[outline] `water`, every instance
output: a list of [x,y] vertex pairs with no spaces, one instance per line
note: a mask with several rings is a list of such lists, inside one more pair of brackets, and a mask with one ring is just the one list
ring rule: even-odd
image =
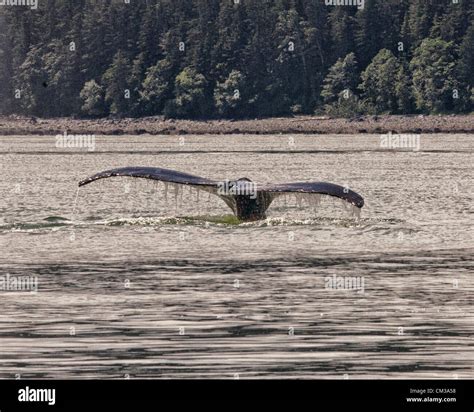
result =
[[[320,136],[151,136],[98,137],[95,151],[56,148],[54,137],[0,137],[1,180],[0,227],[0,275],[38,277],[39,292],[0,291],[0,378],[48,378],[348,378],[473,378],[474,365],[473,320],[473,200],[472,135],[422,135],[420,152],[382,151],[378,135]],[[203,192],[165,190],[162,184],[124,178],[106,179],[77,190],[77,182],[93,173],[110,168],[135,165],[164,167],[216,179],[248,177],[259,183],[321,180],[348,186],[365,197],[366,204],[358,220],[336,200],[325,198],[318,204],[297,206],[301,199],[281,199],[272,206],[266,221],[237,224],[223,202]],[[328,289],[328,281],[334,277],[363,279],[363,290]]]

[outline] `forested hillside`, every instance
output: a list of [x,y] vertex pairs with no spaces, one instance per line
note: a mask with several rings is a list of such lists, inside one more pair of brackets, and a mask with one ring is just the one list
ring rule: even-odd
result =
[[25,6],[0,6],[0,114],[14,113],[38,116],[148,116],[164,114],[169,117],[200,118],[224,117],[231,118],[272,116],[296,113],[327,113],[338,116],[351,116],[364,113],[452,113],[471,112],[474,99],[474,37],[473,0],[365,0],[364,7],[326,5],[324,0],[102,0],[39,0],[38,10]]

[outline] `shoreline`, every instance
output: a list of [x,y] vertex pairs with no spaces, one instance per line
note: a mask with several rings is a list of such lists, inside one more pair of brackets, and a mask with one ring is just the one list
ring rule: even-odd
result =
[[65,133],[74,134],[115,135],[204,135],[208,134],[221,135],[242,134],[255,135],[286,134],[365,134],[404,133],[438,133],[449,134],[474,133],[474,115],[396,115],[362,116],[350,119],[338,118],[331,118],[327,116],[303,116],[270,118],[243,120],[183,120],[165,119],[161,117],[129,118],[115,119],[111,118],[93,119],[53,118],[49,119],[12,115],[10,116],[0,116],[0,135],[6,136],[19,135],[55,135]]

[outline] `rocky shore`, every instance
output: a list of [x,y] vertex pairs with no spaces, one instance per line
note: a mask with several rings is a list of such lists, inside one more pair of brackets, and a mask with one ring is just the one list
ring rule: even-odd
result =
[[213,120],[203,121],[166,119],[159,117],[112,119],[84,119],[64,118],[42,119],[31,117],[15,116],[0,116],[0,135],[56,135],[66,132],[70,134],[119,135],[138,135],[142,134],[161,135],[210,134],[356,134],[365,133],[372,134],[389,133],[474,133],[474,115],[420,115],[398,116],[391,115],[373,116],[365,116],[349,119],[341,119],[322,116],[304,116],[242,120]]

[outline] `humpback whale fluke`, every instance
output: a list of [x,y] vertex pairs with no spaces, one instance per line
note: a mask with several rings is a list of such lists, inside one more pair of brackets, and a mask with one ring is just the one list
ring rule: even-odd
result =
[[345,187],[330,183],[320,182],[308,182],[268,185],[258,187],[249,178],[241,178],[237,180],[220,182],[172,170],[152,167],[127,167],[108,170],[98,173],[79,182],[79,186],[84,186],[100,179],[121,176],[149,179],[178,184],[194,186],[220,197],[232,210],[241,221],[252,221],[264,219],[266,210],[277,197],[287,194],[305,194],[326,195],[340,198],[358,208],[362,208],[365,200],[357,193]]

